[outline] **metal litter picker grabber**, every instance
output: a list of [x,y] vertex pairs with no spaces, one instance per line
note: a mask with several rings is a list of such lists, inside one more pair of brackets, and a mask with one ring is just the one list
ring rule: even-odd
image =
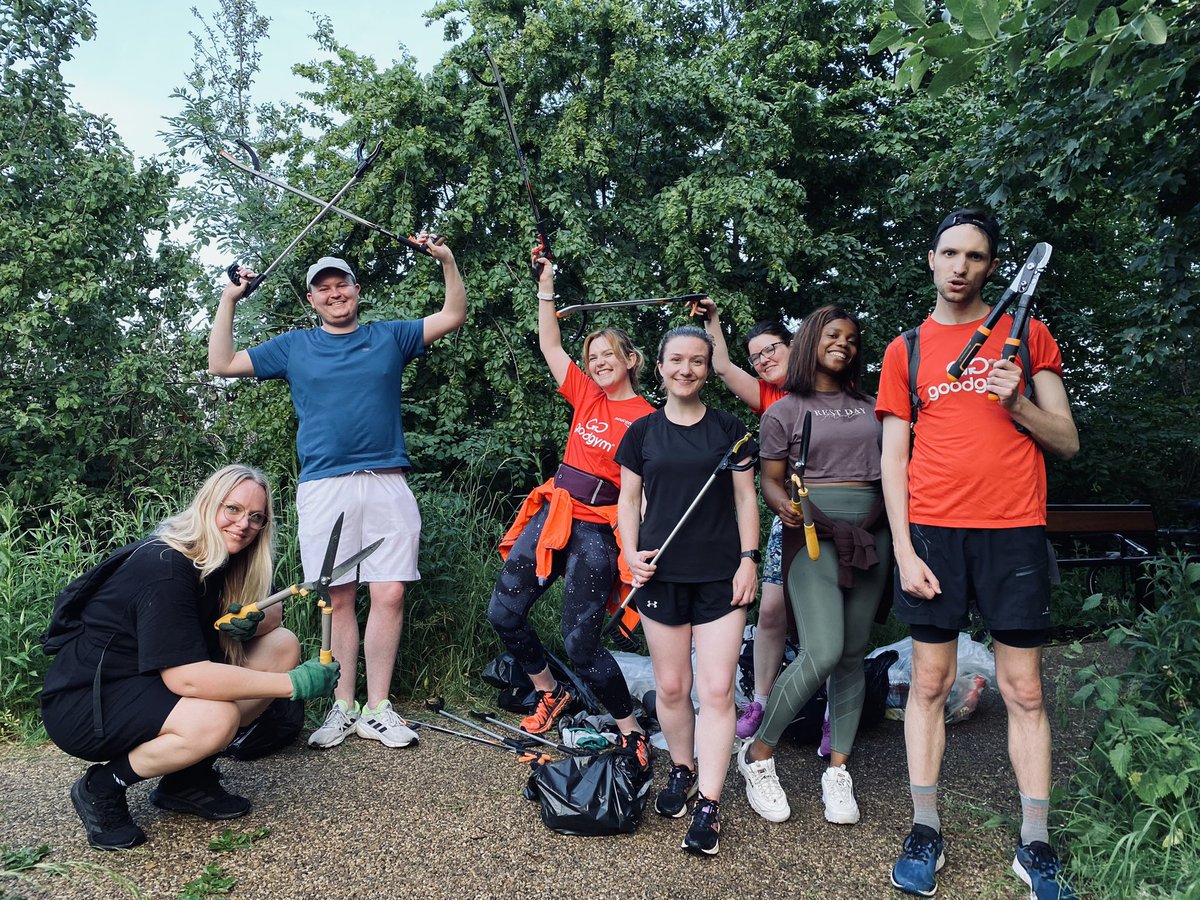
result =
[[[746,463],[734,464],[732,461],[737,452],[751,439],[752,435],[748,432],[733,444],[718,464],[693,501],[685,511],[677,524],[662,543],[655,558],[656,561],[667,549],[719,475],[726,470],[739,472],[749,470],[757,464],[757,453]],[[625,609],[638,591],[637,585],[626,596],[604,627],[600,636],[607,635],[616,625]]]
[[216,629],[235,619],[243,619],[253,612],[259,612],[289,597],[296,596],[305,597],[310,591],[318,594],[318,605],[322,613],[320,662],[325,665],[333,661],[331,649],[332,605],[328,590],[333,581],[355,568],[384,542],[383,537],[359,551],[335,567],[337,551],[345,513],[341,513],[336,521],[330,535],[320,575],[315,580],[292,585],[272,594],[259,603],[248,604],[235,613],[226,613],[213,624]]

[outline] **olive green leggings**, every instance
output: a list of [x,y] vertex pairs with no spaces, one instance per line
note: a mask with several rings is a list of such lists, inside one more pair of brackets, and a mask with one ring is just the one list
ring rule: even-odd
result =
[[[785,729],[828,677],[831,750],[850,755],[861,715],[865,695],[864,660],[871,627],[890,568],[891,542],[889,529],[884,524],[873,534],[880,563],[866,571],[854,569],[855,587],[845,591],[838,586],[838,559],[832,540],[821,540],[818,561],[811,560],[804,551],[796,555],[789,569],[787,587],[799,634],[800,653],[775,681],[757,737],[767,745],[775,747]],[[876,487],[809,485],[811,499],[829,518],[861,524],[880,494]]]

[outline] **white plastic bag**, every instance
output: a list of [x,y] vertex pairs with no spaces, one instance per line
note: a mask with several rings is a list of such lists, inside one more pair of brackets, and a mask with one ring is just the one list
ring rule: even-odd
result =
[[[957,674],[946,703],[946,723],[951,724],[966,720],[974,713],[987,686],[995,683],[995,660],[990,650],[964,633],[959,633],[957,649]],[[911,678],[912,662],[912,639],[906,638],[887,646],[878,648],[869,655],[873,657],[894,649],[900,657],[889,669],[888,718],[903,720]]]

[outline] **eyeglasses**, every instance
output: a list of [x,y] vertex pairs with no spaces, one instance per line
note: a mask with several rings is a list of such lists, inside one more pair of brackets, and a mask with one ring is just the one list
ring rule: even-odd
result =
[[268,523],[268,518],[263,512],[249,512],[239,504],[227,503],[222,506],[223,514],[232,522],[238,522],[245,518],[252,529],[257,531],[262,529]]
[[786,342],[781,340],[770,344],[766,346],[760,351],[749,355],[749,361],[752,366],[757,366],[760,361],[765,358],[769,359],[774,358],[780,346],[786,346]]

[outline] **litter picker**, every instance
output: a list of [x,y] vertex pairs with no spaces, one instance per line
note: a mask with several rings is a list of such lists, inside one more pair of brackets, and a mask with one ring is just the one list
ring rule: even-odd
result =
[[[719,475],[726,470],[739,472],[751,469],[757,464],[757,454],[753,454],[751,459],[745,463],[737,464],[732,462],[735,455],[751,438],[752,434],[748,432],[731,446],[673,529],[662,543],[655,557],[656,561],[667,549]],[[607,635],[616,625],[624,611],[638,591],[639,586],[634,586],[605,625],[601,633],[601,637]]]
[[306,596],[310,591],[318,594],[318,607],[322,610],[320,663],[327,664],[333,661],[331,650],[332,604],[328,590],[333,581],[350,571],[375,551],[384,542],[383,537],[359,551],[335,567],[337,551],[344,517],[342,512],[336,521],[330,535],[320,575],[316,580],[294,584],[270,595],[261,602],[248,604],[237,613],[226,613],[214,623],[214,628],[219,630],[220,626],[236,618],[245,618],[249,613],[263,610],[291,596]]
[[534,752],[528,749],[512,744],[499,742],[491,739],[461,732],[428,722],[405,718],[404,721],[413,728],[421,728],[440,733],[454,736],[467,741],[495,748],[514,754],[520,762],[530,762],[545,763],[553,760],[548,754]]
[[518,134],[515,127],[502,77],[488,45],[485,44],[482,49],[491,70],[495,83],[490,85],[497,88],[501,105],[506,121],[510,137],[514,146],[527,194],[539,243],[531,252],[531,259],[535,261],[532,265],[532,273],[535,280],[540,276],[543,264],[535,263],[538,257],[553,258],[546,223],[539,208]]
[[[329,203],[263,171],[257,154],[249,144],[239,139],[236,143],[247,152],[252,161],[252,166],[245,165],[224,149],[218,151],[218,155],[239,170],[253,177],[298,196],[341,216],[399,243],[418,253],[430,255],[428,248],[411,236],[407,237],[395,233],[342,208]],[[438,237],[434,243],[441,243],[442,238]]]
[[[358,162],[354,173],[350,179],[304,228],[264,271],[258,274],[251,280],[243,294],[243,298],[252,294],[295,248],[308,233],[333,210],[336,204],[361,178],[375,161],[384,146],[381,139],[367,157],[362,156],[366,141],[360,142],[356,152]],[[235,261],[227,269],[228,276],[234,284],[240,284],[239,264]]]
[[[948,366],[947,375],[950,380],[958,381],[981,349],[997,323],[1014,297],[1019,295],[1019,300],[1010,335],[1005,343],[1003,359],[1015,360],[1027,325],[1032,298],[1039,279],[1048,264],[1053,248],[1049,243],[1038,242],[1032,250],[1027,259],[984,321],[972,336],[956,360]],[[993,394],[990,399],[997,399]]]
[[493,716],[489,711],[470,711],[470,716],[508,730],[520,735],[527,740],[531,740],[557,750],[571,756],[591,756],[596,754],[591,751],[585,751],[562,744],[522,730]]
[[803,481],[811,437],[812,413],[809,409],[805,413],[802,427],[800,455],[789,482],[792,510],[803,514],[806,545],[809,557],[814,561],[819,558],[819,545],[812,513],[812,506],[808,490]]
[[707,297],[706,293],[694,293],[685,295],[584,304],[569,305],[556,311],[556,317],[564,318],[576,312],[590,313],[597,310],[644,306],[649,305],[665,305],[678,302],[691,303],[689,315],[695,315],[697,310],[699,301]]

